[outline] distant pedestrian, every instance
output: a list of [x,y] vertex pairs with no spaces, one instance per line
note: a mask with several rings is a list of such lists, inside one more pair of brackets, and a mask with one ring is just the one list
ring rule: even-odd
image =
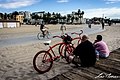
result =
[[104,20],[102,20],[102,29],[104,29]]
[[88,27],[91,28],[91,23],[93,22],[89,21],[88,23]]
[[64,23],[62,23],[60,29],[62,32],[62,34],[64,34],[64,30],[66,30],[66,25],[65,27]]
[[35,26],[37,26],[37,23],[35,23]]
[[111,20],[109,20],[108,25],[111,26]]

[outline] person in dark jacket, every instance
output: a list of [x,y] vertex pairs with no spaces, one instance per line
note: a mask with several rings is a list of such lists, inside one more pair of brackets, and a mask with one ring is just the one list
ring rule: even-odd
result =
[[[87,67],[94,66],[96,61],[96,57],[95,48],[94,48],[92,43],[88,40],[88,36],[87,35],[83,35],[82,38],[81,42],[76,48],[73,52],[73,53],[75,56],[79,56],[80,60],[80,63],[82,67]],[[74,58],[72,62],[73,62],[73,65],[74,63],[77,67],[78,65],[74,60]]]

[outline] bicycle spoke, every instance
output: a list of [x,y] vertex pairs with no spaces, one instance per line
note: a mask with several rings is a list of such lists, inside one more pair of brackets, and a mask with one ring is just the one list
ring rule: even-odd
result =
[[35,55],[35,56],[33,60],[33,65],[36,71],[38,71],[40,73],[44,73],[50,70],[52,66],[53,62],[52,57],[50,54],[45,51],[41,51],[39,52]]

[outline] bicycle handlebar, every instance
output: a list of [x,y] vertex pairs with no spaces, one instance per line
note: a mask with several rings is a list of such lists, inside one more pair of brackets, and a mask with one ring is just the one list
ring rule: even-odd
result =
[[64,39],[65,35],[69,35],[66,33],[64,35],[60,36],[53,36],[53,38],[57,38],[55,37],[59,38]]
[[80,36],[83,32],[83,30],[79,30],[82,32],[80,33],[78,33],[74,32],[70,34],[75,34]]

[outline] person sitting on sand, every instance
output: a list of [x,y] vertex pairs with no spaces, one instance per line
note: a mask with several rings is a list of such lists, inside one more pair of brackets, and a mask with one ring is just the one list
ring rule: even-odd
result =
[[79,59],[79,62],[77,62],[76,63],[75,56],[72,60],[72,63],[76,65],[77,68],[79,65],[80,62],[80,65],[83,67],[87,67],[94,66],[96,62],[96,56],[95,49],[92,43],[88,40],[88,36],[87,35],[83,35],[82,38],[81,43],[77,46],[73,52],[74,55],[79,57],[80,61]]
[[96,54],[100,56],[97,57],[106,58],[108,57],[110,52],[106,43],[102,40],[102,36],[101,35],[97,35],[96,40],[94,42],[94,46],[96,50]]

